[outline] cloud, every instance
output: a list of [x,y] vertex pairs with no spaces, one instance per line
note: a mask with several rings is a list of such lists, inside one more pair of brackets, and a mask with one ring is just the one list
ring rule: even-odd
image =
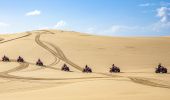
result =
[[161,3],[160,1],[160,6],[170,6],[170,2],[166,2],[162,1]]
[[24,15],[29,16],[37,16],[41,14],[41,11],[37,10],[32,11],[28,12]]
[[170,22],[167,23],[157,22],[155,23],[150,26],[152,30],[152,31],[157,32],[163,32],[170,31]]
[[64,28],[66,26],[66,22],[62,20],[61,20],[57,22],[55,26],[54,24],[54,28]]
[[125,27],[123,26],[115,25],[111,27],[111,31],[113,32],[117,32],[122,31],[122,29]]
[[170,8],[166,7],[161,7],[157,9],[157,16],[160,17],[160,22],[165,23],[166,23],[170,22]]
[[142,3],[144,4],[140,4],[137,6],[143,7],[154,6],[156,4],[152,3]]
[[[148,32],[148,35],[156,35],[165,34],[169,34],[170,30],[170,7],[163,6],[159,8],[158,8],[155,10],[154,11],[155,15],[159,17],[159,19],[153,23],[152,23],[145,25],[131,25],[133,26],[125,25],[114,25],[114,24],[108,27],[109,26],[102,28],[103,27],[98,28],[100,27],[91,27],[87,29],[87,32],[92,33],[97,33],[99,35],[105,35],[105,34],[113,36],[114,35],[134,35],[132,36],[137,35],[135,36],[139,35],[140,36],[147,35]],[[142,4],[139,6],[152,6],[155,4],[147,3],[146,4]],[[168,4],[167,2],[166,4]]]
[[127,33],[134,34],[132,33],[136,34],[138,33],[142,35],[144,33],[154,33],[156,34],[157,32],[168,33],[166,32],[170,31],[170,22],[164,23],[163,23],[159,21],[154,23],[153,23],[149,25],[141,26],[134,26],[120,25],[115,25],[111,26],[111,28],[106,30],[105,33],[107,33],[114,34],[114,33],[118,34],[121,33],[119,34],[125,33],[125,34]]
[[94,26],[88,27],[86,31],[84,32],[87,33],[95,33],[99,31],[97,30],[99,30],[97,26],[96,25]]
[[148,31],[149,28],[148,27],[140,26],[136,26],[122,25],[111,25],[113,26],[102,28],[101,28],[94,29],[98,31],[95,31],[97,35],[105,35],[106,34],[110,36],[117,36],[130,35],[134,35],[134,33],[137,37],[137,35],[141,35],[145,32]]
[[9,25],[9,24],[2,22],[0,22],[0,27],[8,27]]
[[48,26],[41,25],[37,25],[36,24],[35,29],[40,30],[53,29],[59,29],[66,30],[70,30],[69,26],[68,25],[64,20],[62,20],[58,21],[56,24],[46,25]]
[[149,3],[145,3],[143,4],[139,4],[139,6],[143,7],[150,6],[150,4]]
[[42,30],[51,29],[49,27],[38,27],[38,30]]
[[[85,32],[101,35],[105,35],[105,34],[113,36],[114,35],[139,35],[144,36],[142,35],[147,35],[148,32],[148,35],[154,35],[165,34],[169,34],[170,30],[170,8],[166,7],[161,7],[154,10],[155,15],[159,17],[160,19],[152,23],[144,25],[131,25],[133,26],[125,25],[119,25],[121,24],[115,25],[113,23],[113,25],[105,27],[100,27],[96,26],[94,27],[90,27],[85,30]],[[155,4],[148,3],[146,4],[140,5],[143,6],[152,6]]]
[[136,26],[132,26],[120,25],[112,25],[110,29],[110,31],[114,33],[119,32],[127,32],[132,31],[136,31],[141,27]]

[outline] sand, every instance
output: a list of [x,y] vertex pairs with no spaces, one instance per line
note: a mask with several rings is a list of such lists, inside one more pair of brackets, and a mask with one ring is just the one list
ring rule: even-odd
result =
[[[0,35],[0,56],[6,55],[10,58],[11,62],[4,62],[0,61],[0,98],[3,100],[33,100],[37,99],[46,100],[112,100],[114,99],[119,100],[142,100],[146,99],[163,100],[170,100],[170,74],[158,74],[154,73],[156,67],[160,62],[170,70],[170,37],[118,37],[98,36],[76,32],[56,30],[37,30],[28,32],[6,35]],[[121,73],[109,73],[109,69],[113,63],[121,69]],[[86,64],[92,67],[93,73],[82,73],[81,71]],[[70,68],[72,72],[66,72],[59,70],[65,62]],[[39,57],[45,65],[45,67],[41,67],[34,64]],[[26,62],[24,63],[19,63],[15,61],[18,56],[22,56]]]

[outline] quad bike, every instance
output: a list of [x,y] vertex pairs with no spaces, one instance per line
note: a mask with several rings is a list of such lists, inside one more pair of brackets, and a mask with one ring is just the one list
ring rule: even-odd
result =
[[36,63],[36,65],[40,66],[44,66],[42,61],[39,59],[38,60]]
[[17,60],[17,62],[24,62],[24,59],[23,58],[19,56]]
[[113,68],[110,68],[110,72],[113,73],[113,72],[117,73],[120,72],[120,68],[119,68],[115,66],[111,67]]
[[155,73],[167,73],[167,68],[166,68],[162,66],[157,68],[156,67]]
[[63,71],[70,71],[69,67],[68,67],[65,63],[61,69]]
[[84,73],[92,73],[92,69],[86,65],[84,69],[83,70]]
[[3,56],[2,59],[2,61],[7,62],[9,62],[10,61],[8,57],[7,56]]

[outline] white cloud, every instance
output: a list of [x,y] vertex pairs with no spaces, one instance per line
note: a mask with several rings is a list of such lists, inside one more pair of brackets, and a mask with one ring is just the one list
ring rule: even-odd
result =
[[87,33],[94,33],[98,32],[99,28],[98,30],[97,26],[92,26],[86,29],[88,30],[84,31]]
[[140,7],[145,7],[152,6],[156,5],[153,3],[142,3],[144,4],[139,4]]
[[170,22],[170,8],[166,7],[161,7],[157,9],[157,16],[160,17],[160,22],[165,23],[166,23]]
[[136,26],[132,26],[120,25],[113,25],[112,27],[111,25],[110,31],[114,33],[117,32],[124,32],[135,31],[139,29],[141,27]]
[[62,20],[61,20],[57,22],[55,26],[54,24],[54,28],[64,28],[66,26],[66,22]]
[[122,30],[124,26],[114,25],[111,27],[111,31],[114,32],[118,32]]
[[143,7],[150,6],[150,4],[148,3],[144,3],[146,4],[140,4],[139,6]]
[[2,22],[0,22],[0,27],[5,27],[9,26],[9,24]]
[[57,29],[66,30],[70,30],[69,26],[68,25],[65,21],[61,20],[59,21],[55,24],[47,25],[48,26],[37,25],[36,24],[35,29],[40,30],[53,29]]
[[147,33],[152,32],[150,33],[155,32],[153,33],[158,32],[164,32],[164,33],[168,31],[170,31],[170,22],[164,23],[160,22],[156,22],[154,23],[149,25],[143,26],[132,26],[120,25],[116,25],[110,26],[112,27],[104,32],[109,33],[114,33],[112,34],[116,33],[120,34],[118,33],[136,33],[134,34],[141,33],[145,33],[149,32]]
[[[153,23],[143,26],[139,26],[133,25],[135,26],[131,25],[133,26],[125,25],[113,25],[109,27],[102,28],[96,27],[91,27],[87,29],[87,32],[92,33],[96,33],[100,35],[105,35],[103,34],[112,35],[124,35],[128,34],[135,35],[147,35],[148,32],[148,35],[162,34],[168,34],[166,33],[170,32],[170,8],[168,7],[161,7],[156,10],[157,12],[155,13],[160,19],[157,21]],[[155,4],[142,4],[144,5],[140,5],[143,6],[150,6]]]
[[40,30],[51,29],[49,27],[38,27],[38,30]]
[[27,16],[37,16],[41,14],[41,11],[37,10],[33,10],[35,11],[31,11],[25,14]]
[[170,22],[166,23],[158,22],[153,24],[149,27],[151,27],[152,31],[157,32],[169,31],[168,30],[170,31]]

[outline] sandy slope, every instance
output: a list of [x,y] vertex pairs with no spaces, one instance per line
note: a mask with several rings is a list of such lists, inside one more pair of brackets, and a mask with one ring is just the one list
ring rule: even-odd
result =
[[[154,67],[160,62],[168,68],[170,69],[170,61],[169,63],[170,55],[170,37],[112,37],[96,36],[74,32],[70,32],[55,30],[42,30],[40,31],[34,31],[10,35],[0,35],[0,56],[6,55],[10,57],[11,62],[0,62],[0,98],[4,100],[28,100],[32,99],[51,100],[75,100],[79,99],[83,100],[87,99],[94,100],[102,100],[111,99],[123,100],[128,99],[132,100],[141,99],[153,99],[158,100],[162,99],[166,100],[170,100],[170,74],[154,74]],[[109,73],[109,67],[114,63],[121,68],[122,73],[112,74]],[[82,73],[81,70],[87,64],[92,67],[94,73],[88,74]],[[69,65],[72,72],[66,72],[60,71],[61,66],[65,63]],[[46,66],[46,67],[35,66],[35,62],[40,57]],[[17,63],[15,59],[20,55],[26,60],[26,63]]]

